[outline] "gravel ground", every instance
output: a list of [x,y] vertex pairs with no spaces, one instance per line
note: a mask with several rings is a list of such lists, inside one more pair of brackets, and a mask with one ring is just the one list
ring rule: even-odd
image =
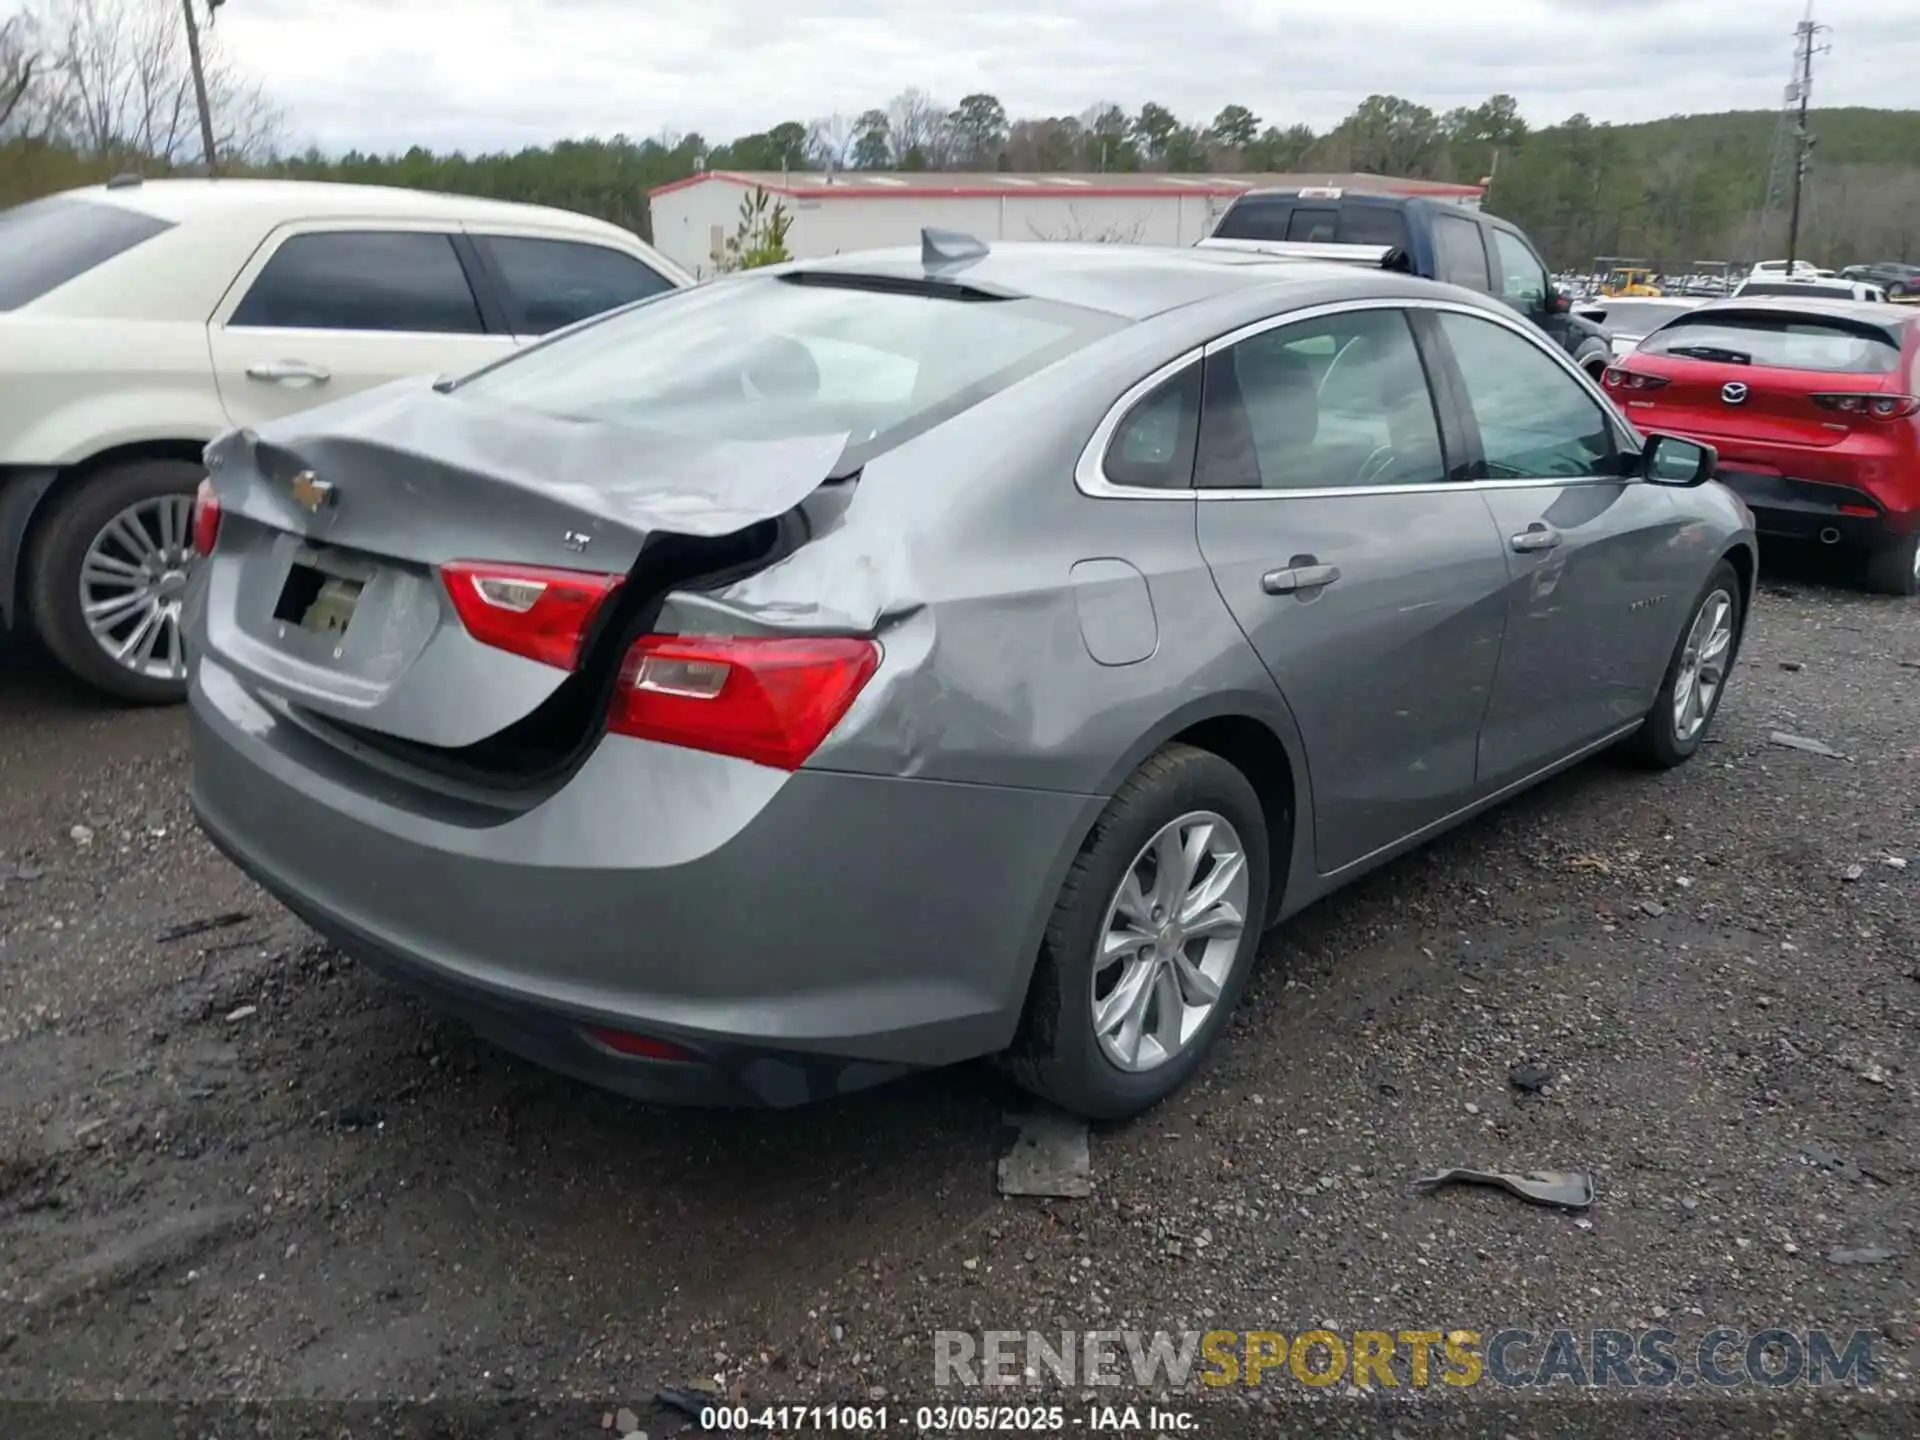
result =
[[[1094,1195],[1084,1200],[1003,1200],[993,1182],[1013,1095],[979,1067],[930,1075],[816,1109],[778,1114],[665,1113],[597,1094],[502,1056],[331,951],[249,886],[193,831],[181,794],[186,729],[179,711],[122,712],[92,701],[22,654],[0,653],[0,1399],[436,1399],[548,1416],[557,1434],[678,1424],[650,1401],[657,1384],[698,1382],[750,1400],[952,1401],[931,1385],[934,1330],[1642,1328],[1873,1331],[1883,1396],[1814,1412],[1852,1436],[1909,1434],[1920,1320],[1916,1011],[1920,990],[1920,606],[1770,576],[1711,745],[1672,775],[1595,761],[1303,915],[1276,937],[1210,1070],[1159,1112],[1093,1135]],[[1413,1177],[1449,1165],[1588,1170],[1599,1198],[1583,1220],[1473,1188],[1415,1194]],[[1420,1405],[1421,1433],[1564,1433],[1568,1392],[1496,1424],[1481,1390]],[[1262,1406],[1342,1397],[1265,1388],[1207,1396],[1199,1433],[1228,1434]],[[1688,1404],[1666,1391],[1664,1433],[1764,1433],[1725,1401]],[[1314,1423],[1381,1433],[1378,1406],[1319,1404]],[[1520,1061],[1551,1072],[1538,1096],[1509,1083]],[[1824,742],[1835,757],[1779,745],[1776,730]],[[168,929],[213,917],[228,924],[171,940]]]

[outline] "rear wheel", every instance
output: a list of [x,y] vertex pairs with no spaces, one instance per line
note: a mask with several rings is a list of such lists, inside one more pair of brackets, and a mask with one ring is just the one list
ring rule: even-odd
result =
[[1269,873],[1266,823],[1257,795],[1238,769],[1210,752],[1177,743],[1155,754],[1122,786],[1099,819],[1067,876],[1047,930],[1020,1035],[1002,1063],[1020,1084],[1070,1110],[1095,1119],[1121,1118],[1148,1109],[1184,1084],[1198,1068],[1240,996],[1263,928]]
[[1878,593],[1902,596],[1920,595],[1920,529],[1891,545],[1884,546],[1869,556],[1865,569],[1864,578],[1868,588]]
[[1721,700],[1741,634],[1742,588],[1732,565],[1723,560],[1713,569],[1671,657],[1660,692],[1641,727],[1627,743],[1636,758],[1656,768],[1673,768],[1689,759],[1704,740]]
[[56,659],[75,676],[116,697],[140,703],[172,703],[184,698],[186,671],[179,616],[191,558],[191,511],[194,492],[205,472],[198,464],[158,460],[130,463],[80,478],[59,498],[37,537],[29,563],[28,602],[39,636]]

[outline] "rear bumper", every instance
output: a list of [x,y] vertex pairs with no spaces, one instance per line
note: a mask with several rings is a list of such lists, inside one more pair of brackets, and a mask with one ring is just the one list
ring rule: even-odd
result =
[[[202,656],[191,673],[193,809],[210,838],[257,881],[343,951],[403,981],[504,1048],[593,1084],[647,1098],[681,1102],[796,1104],[1005,1048],[1017,1024],[1039,937],[1079,835],[1100,805],[1096,797],[801,770],[791,776],[722,757],[617,739],[604,743],[571,782],[539,807],[504,823],[481,825],[385,803],[379,784],[352,785],[305,748],[322,744]],[[632,1059],[605,1050],[580,1032],[587,1023],[658,1037],[699,1053],[700,1064]]]
[[1754,513],[1757,533],[1784,539],[1846,543],[1871,550],[1901,539],[1920,524],[1920,512],[1890,510],[1871,492],[1845,485],[1735,468],[1722,468],[1716,477],[1741,497]]

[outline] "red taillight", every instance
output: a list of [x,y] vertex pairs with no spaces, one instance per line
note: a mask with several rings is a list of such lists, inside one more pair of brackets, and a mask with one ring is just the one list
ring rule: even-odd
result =
[[698,1062],[703,1058],[695,1052],[673,1042],[655,1037],[599,1026],[582,1026],[582,1033],[598,1044],[623,1056],[648,1059],[682,1062]]
[[202,479],[196,491],[191,514],[190,539],[192,551],[201,556],[211,555],[216,543],[221,519],[221,508],[210,479]]
[[1649,391],[1663,387],[1669,383],[1668,377],[1644,374],[1617,367],[1610,367],[1604,372],[1603,383],[1606,387],[1639,392]]
[[1840,413],[1878,420],[1890,420],[1910,417],[1920,412],[1920,397],[1866,392],[1816,394],[1811,397],[1815,404]]
[[627,655],[608,725],[614,733],[734,756],[785,770],[797,769],[836,726],[880,662],[880,647],[872,640],[840,637],[752,637],[648,635],[637,641]]
[[452,561],[439,567],[442,580],[465,630],[481,643],[568,671],[577,668],[590,625],[605,600],[620,586],[623,576],[480,561]]

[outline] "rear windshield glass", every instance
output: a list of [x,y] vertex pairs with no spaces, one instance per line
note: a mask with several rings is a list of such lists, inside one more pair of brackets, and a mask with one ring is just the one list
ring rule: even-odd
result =
[[1691,313],[1693,307],[1619,301],[1614,301],[1594,308],[1601,318],[1601,323],[1610,329],[1645,334],[1680,316]]
[[1270,199],[1262,197],[1241,199],[1232,205],[1221,219],[1213,232],[1214,237],[1226,239],[1281,240],[1287,238],[1289,221],[1295,207],[1293,199]]
[[118,206],[55,196],[0,211],[0,311],[14,310],[46,294],[109,259],[172,227],[171,223]]
[[1750,281],[1740,287],[1739,294],[1744,297],[1755,296],[1805,296],[1835,298],[1853,298],[1855,291],[1852,284],[1823,284],[1815,282],[1782,280],[1778,281]]
[[1856,326],[1799,315],[1709,315],[1697,312],[1669,324],[1642,344],[1642,353],[1702,358],[1727,363],[1839,373],[1884,374],[1897,369],[1900,351],[1892,336],[1869,326]]
[[609,421],[673,435],[732,440],[766,440],[847,433],[850,440],[834,473],[842,474],[1125,322],[1102,312],[1026,299],[974,299],[754,277],[664,295],[479,372],[458,388],[462,393],[564,417]]

